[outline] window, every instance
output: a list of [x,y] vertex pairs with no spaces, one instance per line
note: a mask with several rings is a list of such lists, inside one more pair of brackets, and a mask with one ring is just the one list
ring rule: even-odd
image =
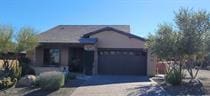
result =
[[130,51],[129,54],[130,55],[134,55],[134,52]]
[[51,48],[53,49],[44,49],[44,64],[49,65],[58,65],[60,62],[60,50],[55,48]]
[[110,53],[111,55],[115,55],[115,51],[110,51]]

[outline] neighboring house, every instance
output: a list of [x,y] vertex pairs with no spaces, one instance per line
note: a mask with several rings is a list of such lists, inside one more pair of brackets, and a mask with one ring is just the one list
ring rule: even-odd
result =
[[150,54],[149,54],[145,48],[145,39],[141,37],[134,35],[130,33],[130,27],[127,25],[60,25],[40,34],[39,35],[39,44],[35,50],[33,63],[37,66],[50,66],[54,67],[61,66],[66,66],[70,65],[71,71],[80,72],[88,74],[92,74],[115,75],[155,75],[155,66],[154,60]]

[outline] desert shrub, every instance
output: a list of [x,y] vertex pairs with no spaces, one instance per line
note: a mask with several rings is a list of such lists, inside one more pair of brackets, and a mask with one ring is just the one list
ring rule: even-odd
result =
[[2,78],[9,77],[12,79],[17,78],[15,79],[19,79],[21,76],[22,70],[21,72],[22,68],[23,67],[21,67],[19,62],[17,61],[19,60],[10,60],[6,61],[8,62],[8,67],[7,68],[3,67],[2,68],[0,71],[0,81]]
[[17,78],[15,79],[20,79],[22,71],[22,67],[18,65],[11,67],[10,76],[12,79]]
[[28,58],[24,56],[19,59],[19,60],[22,66],[22,75],[21,73],[22,76],[29,75],[36,75],[35,72],[35,70],[29,65],[31,62],[32,61]]
[[13,86],[17,81],[17,79],[16,78],[12,80],[10,77],[6,77],[8,78],[2,78],[4,79],[0,80],[0,89],[5,89]]
[[65,75],[65,81],[70,81],[68,80],[76,79],[76,74],[69,72]]
[[11,87],[16,83],[17,79],[19,79],[21,75],[21,68],[18,61],[16,60],[8,60],[7,63],[8,63],[8,67],[7,68],[3,67],[2,68],[0,71],[0,89],[6,89],[10,87]]
[[64,82],[65,78],[63,73],[61,72],[51,71],[53,72],[45,72],[40,74],[37,79],[36,84],[38,84],[39,87],[41,87],[41,89],[46,90],[56,90],[63,86],[64,84]]
[[177,85],[181,84],[182,80],[182,79],[184,76],[184,75],[180,70],[182,69],[172,69],[166,74],[165,78],[166,82],[173,85]]

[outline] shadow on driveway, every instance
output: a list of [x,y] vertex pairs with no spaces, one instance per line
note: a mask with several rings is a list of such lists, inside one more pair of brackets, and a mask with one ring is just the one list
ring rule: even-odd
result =
[[[31,90],[25,94],[23,95],[26,96],[45,96],[50,95],[57,96],[58,94],[62,96],[65,96],[70,95],[71,91],[69,94],[67,94],[68,92],[63,93],[65,92],[63,91],[68,91],[75,90],[70,88],[76,88],[82,86],[90,86],[101,85],[118,84],[128,83],[143,82],[150,82],[149,77],[145,76],[111,76],[103,75],[99,75],[97,76],[92,76],[86,80],[72,80],[71,82],[67,82],[64,87],[59,90],[55,91],[44,91],[40,89],[35,89]],[[112,90],[111,88],[110,90]],[[68,89],[65,89],[66,88]]]
[[83,83],[81,86],[86,86],[101,85],[113,84],[122,83],[128,83],[143,82],[150,82],[149,77],[145,76],[118,76],[102,75],[96,75],[98,76],[93,76]]
[[26,94],[23,96],[46,96],[54,92],[55,91],[49,91],[38,89],[37,90],[33,90],[33,91]]

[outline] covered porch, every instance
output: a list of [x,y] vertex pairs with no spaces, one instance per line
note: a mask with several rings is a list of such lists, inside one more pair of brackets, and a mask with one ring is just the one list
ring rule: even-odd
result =
[[57,69],[53,71],[55,71],[59,70],[62,71],[64,67],[69,69],[69,71],[74,72],[88,74],[93,74],[93,64],[95,63],[96,59],[94,55],[94,53],[97,53],[95,49],[97,48],[90,49],[90,47],[88,46],[95,47],[95,45],[94,44],[80,43],[73,44],[71,43],[40,43],[40,44],[35,50],[34,54],[33,65],[39,67],[43,67],[43,69]]

